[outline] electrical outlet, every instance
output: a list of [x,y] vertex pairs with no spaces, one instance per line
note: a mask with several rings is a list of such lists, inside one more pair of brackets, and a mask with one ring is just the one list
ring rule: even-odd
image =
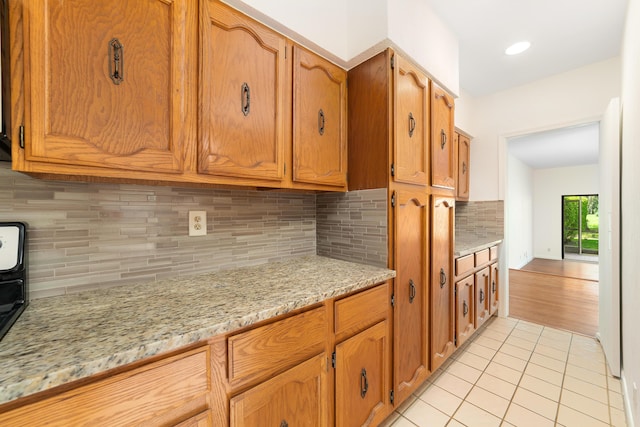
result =
[[207,234],[207,228],[206,211],[189,211],[189,236],[203,236]]

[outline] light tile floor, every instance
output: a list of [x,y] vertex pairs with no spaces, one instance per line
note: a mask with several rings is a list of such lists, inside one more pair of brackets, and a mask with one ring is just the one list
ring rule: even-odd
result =
[[600,344],[593,338],[510,318],[494,318],[462,347],[383,423],[384,427],[418,427],[461,426],[473,427],[496,426],[537,427],[552,426],[578,427],[603,426],[626,426],[620,380],[609,375]]

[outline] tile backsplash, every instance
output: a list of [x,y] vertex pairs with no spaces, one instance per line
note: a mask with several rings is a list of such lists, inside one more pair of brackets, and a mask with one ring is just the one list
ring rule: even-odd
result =
[[455,216],[455,220],[456,234],[475,235],[479,237],[498,236],[503,236],[504,232],[504,200],[496,200],[494,201],[478,201],[460,202],[456,203]]
[[382,267],[387,267],[388,250],[387,241],[387,190],[383,189],[361,190],[344,193],[326,193],[317,195],[317,249],[318,255]]
[[[28,225],[30,299],[102,287],[154,280],[256,264],[316,253],[316,195],[266,191],[232,190],[93,183],[46,181],[11,171],[9,163],[0,162],[0,221],[26,221]],[[208,236],[188,237],[188,210],[207,210]]]

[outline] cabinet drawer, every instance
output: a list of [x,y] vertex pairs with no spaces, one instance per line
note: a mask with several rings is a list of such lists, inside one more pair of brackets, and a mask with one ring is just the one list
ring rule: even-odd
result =
[[233,387],[269,377],[278,372],[286,369],[322,352],[325,346],[327,327],[327,321],[326,310],[324,306],[229,337],[228,344],[229,381]]
[[205,349],[189,353],[164,360],[91,384],[74,389],[4,414],[0,415],[0,425],[41,425],[58,426],[81,425],[158,425],[162,419],[165,424],[177,424],[197,412],[207,410],[206,395],[209,391],[208,368],[208,353]]
[[455,261],[455,275],[458,277],[464,276],[468,272],[472,271],[474,267],[474,254],[469,254],[469,255],[458,258]]
[[355,334],[378,322],[387,318],[389,303],[388,284],[386,283],[376,287],[342,299],[335,302],[335,329],[336,339],[340,341],[348,336]]
[[490,253],[489,248],[482,250],[475,253],[475,267],[478,267],[485,264],[489,261],[489,257]]
[[490,260],[496,260],[498,257],[498,247],[496,246],[494,246],[490,248]]

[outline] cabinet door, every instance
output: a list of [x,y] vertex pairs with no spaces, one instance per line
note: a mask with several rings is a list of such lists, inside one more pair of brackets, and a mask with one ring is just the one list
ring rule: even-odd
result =
[[202,12],[200,86],[200,100],[198,172],[205,174],[277,180],[284,176],[284,117],[283,112],[285,93],[285,38],[215,0],[210,0],[203,3],[209,7]]
[[431,147],[431,165],[432,181],[431,185],[437,187],[454,188],[455,182],[454,146],[453,139],[454,133],[453,129],[454,107],[454,102],[452,97],[434,83],[432,83],[431,110],[431,128],[432,132]]
[[489,310],[489,314],[492,315],[496,313],[498,309],[499,297],[499,263],[495,263],[490,265],[490,287]]
[[328,410],[326,371],[326,357],[324,353],[298,365],[291,369],[235,397],[230,399],[230,427],[248,426],[326,426]]
[[474,276],[470,275],[462,280],[457,282],[455,295],[456,299],[456,345],[461,346],[472,334],[475,330],[474,325],[475,320],[474,311],[474,301],[475,297],[474,288]]
[[394,181],[414,184],[427,185],[429,130],[427,117],[429,98],[429,81],[420,71],[403,58],[396,54],[394,67],[395,85],[394,101],[395,107],[394,163]]
[[454,199],[433,196],[432,216],[431,279],[431,370],[435,371],[453,352],[455,348],[454,343],[455,331],[453,287],[452,277],[454,207]]
[[394,295],[394,390],[396,401],[400,402],[421,384],[422,380],[428,375],[428,341],[429,331],[428,327],[427,246],[428,208],[427,195],[421,192],[395,191],[393,197],[394,201],[394,252],[396,273]]
[[389,412],[390,401],[389,396],[389,350],[387,334],[387,322],[383,321],[336,346],[336,387],[335,391],[336,413],[336,425],[345,427],[352,426],[374,426],[379,424]]
[[187,41],[193,43],[188,32],[187,18],[195,13],[195,5],[190,1],[141,0],[133,2],[113,2],[89,0],[24,0],[24,14],[28,33],[25,54],[25,94],[27,107],[25,111],[25,160],[80,166],[88,166],[139,171],[179,172],[183,171],[183,147],[185,138],[187,71],[184,62]]
[[462,134],[457,134],[458,144],[458,170],[456,191],[458,199],[467,200],[469,199],[469,172],[470,150],[470,139]]
[[346,146],[347,142],[347,72],[303,48],[295,46],[293,70],[294,88],[293,124],[294,128],[293,139],[293,181],[342,187],[346,186],[347,152]]
[[475,274],[475,288],[476,293],[475,304],[476,317],[475,324],[476,330],[489,318],[490,298],[490,271],[489,267],[486,267]]

